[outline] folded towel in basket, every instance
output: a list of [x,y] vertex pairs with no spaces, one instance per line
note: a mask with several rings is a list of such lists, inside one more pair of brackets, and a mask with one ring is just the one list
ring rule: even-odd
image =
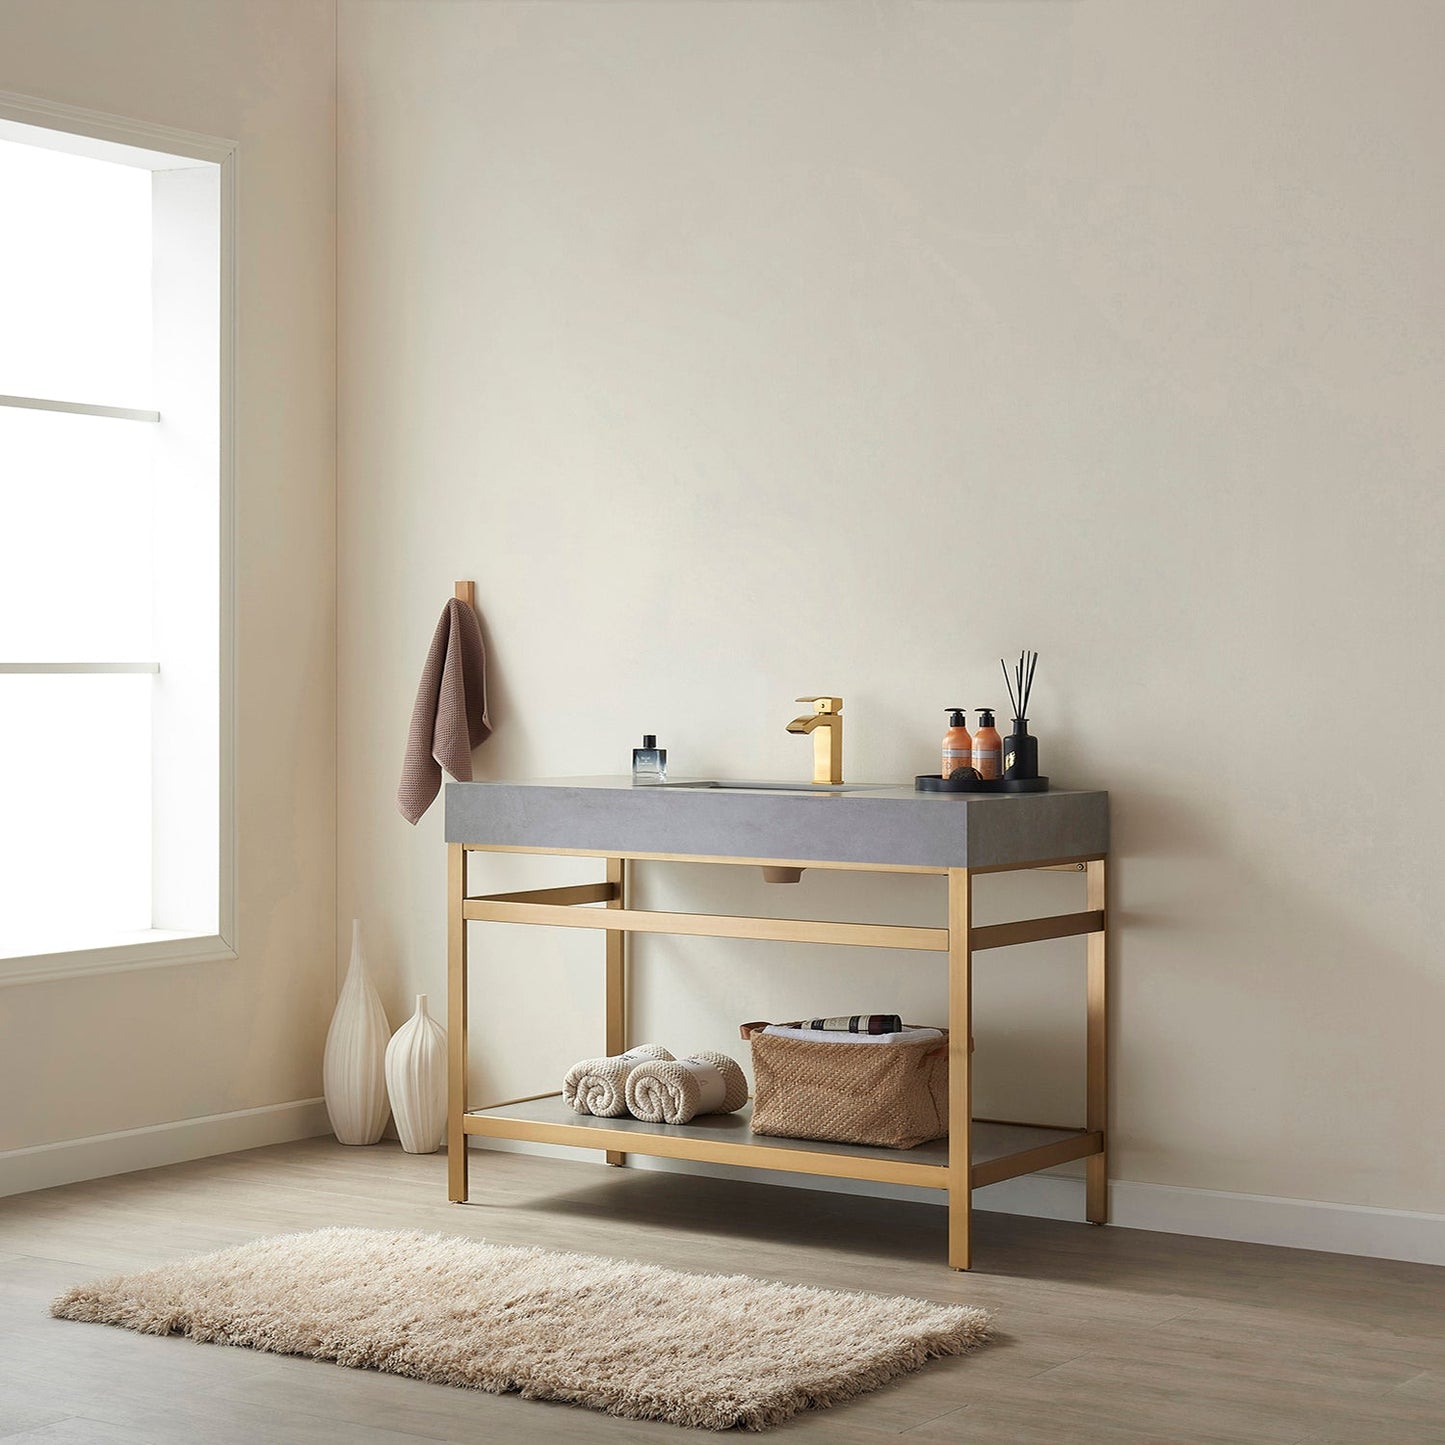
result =
[[655,1123],[684,1124],[699,1114],[734,1112],[746,1102],[749,1093],[746,1077],[737,1062],[725,1054],[712,1051],[702,1051],[683,1059],[640,1064],[629,1074],[626,1084],[627,1109],[639,1120]]
[[627,1113],[626,1086],[628,1076],[636,1066],[651,1061],[667,1061],[673,1058],[669,1051],[658,1045],[647,1044],[635,1047],[618,1056],[596,1058],[580,1061],[569,1069],[564,1079],[562,1092],[564,1100],[575,1112],[600,1117],[618,1117]]

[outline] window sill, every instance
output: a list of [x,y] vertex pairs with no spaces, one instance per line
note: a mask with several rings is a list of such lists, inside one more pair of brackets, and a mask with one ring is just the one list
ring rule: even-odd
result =
[[97,940],[96,946],[46,953],[0,957],[0,986],[186,964],[223,961],[238,957],[235,948],[220,934],[189,934],[171,930],[144,930],[115,935],[112,939]]

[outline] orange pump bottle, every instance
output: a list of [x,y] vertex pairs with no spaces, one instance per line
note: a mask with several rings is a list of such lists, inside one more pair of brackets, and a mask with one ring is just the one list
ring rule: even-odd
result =
[[965,709],[953,708],[948,710],[950,714],[950,726],[942,739],[942,766],[941,775],[946,781],[955,770],[972,766],[972,740],[966,726]]
[[1002,763],[1002,740],[994,725],[994,718],[992,710],[984,708],[980,710],[980,723],[973,736],[972,747],[972,765],[982,779],[993,780],[1001,777]]

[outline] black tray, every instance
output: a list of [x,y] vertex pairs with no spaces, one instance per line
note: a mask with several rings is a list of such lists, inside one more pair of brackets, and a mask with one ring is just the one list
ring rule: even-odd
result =
[[993,779],[955,780],[945,779],[940,775],[917,775],[915,779],[915,791],[943,793],[974,794],[1043,793],[1049,791],[1049,779],[1045,776],[1028,779],[1013,779],[1007,778]]

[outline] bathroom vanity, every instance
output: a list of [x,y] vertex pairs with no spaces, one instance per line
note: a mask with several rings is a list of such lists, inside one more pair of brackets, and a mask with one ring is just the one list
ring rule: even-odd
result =
[[[946,795],[896,787],[792,785],[693,779],[637,788],[626,778],[451,784],[446,787],[446,834],[449,856],[449,1188],[452,1201],[468,1200],[467,1135],[601,1149],[612,1164],[632,1153],[947,1190],[950,1266],[970,1267],[970,1190],[1077,1159],[1087,1160],[1086,1217],[1095,1224],[1107,1221],[1107,793],[1062,791],[1021,795]],[[593,929],[601,933],[602,1054],[626,1050],[627,937],[646,932],[915,950],[940,954],[948,969],[950,1137],[906,1152],[751,1135],[747,1110],[675,1126],[574,1115],[556,1092],[484,1106],[468,1101],[468,925],[479,922]],[[1086,939],[1087,1065],[1085,1120],[1076,1127],[973,1118],[970,1092],[973,954],[983,950],[1077,935]],[[678,861],[787,870],[815,868],[946,877],[947,915],[930,927],[636,910],[629,903],[629,878],[649,861]],[[1079,912],[980,926],[972,922],[975,881],[991,873],[1043,868],[1079,871],[1086,894]],[[597,857],[603,877],[594,883],[491,894],[471,891],[467,856],[490,851]]]

